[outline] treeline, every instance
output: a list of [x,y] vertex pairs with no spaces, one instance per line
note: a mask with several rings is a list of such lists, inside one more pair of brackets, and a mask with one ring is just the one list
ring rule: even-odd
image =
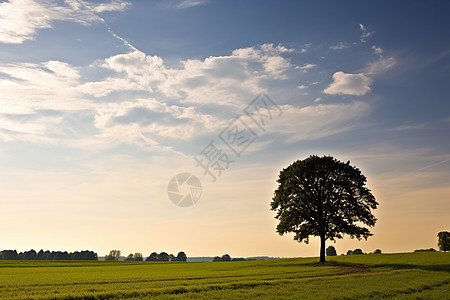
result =
[[247,259],[243,258],[232,258],[227,254],[225,254],[221,257],[218,256],[214,257],[213,262],[217,262],[234,261],[244,261]]
[[[336,250],[333,246],[329,246],[326,250],[326,256],[335,256],[337,255],[337,251]],[[356,255],[367,254],[362,251],[360,248],[353,250],[349,250],[347,251],[347,255]],[[375,254],[380,254],[383,252],[379,249],[377,249],[372,253]],[[345,254],[340,254],[343,255]]]
[[80,252],[78,251],[74,252],[60,251],[43,251],[42,249],[38,252],[32,249],[33,250],[18,253],[16,250],[6,250],[0,251],[0,260],[99,260],[96,252],[86,250]]
[[[146,259],[145,257],[145,261],[184,261],[184,263],[187,259],[185,252],[181,251],[175,257],[173,254],[169,254],[165,252],[158,253],[154,252],[150,254]],[[119,250],[111,250],[108,255],[105,256],[105,260],[110,261],[119,260],[121,256],[121,251]],[[125,259],[125,261],[144,261],[144,256],[140,253],[135,253],[133,254],[129,254]]]

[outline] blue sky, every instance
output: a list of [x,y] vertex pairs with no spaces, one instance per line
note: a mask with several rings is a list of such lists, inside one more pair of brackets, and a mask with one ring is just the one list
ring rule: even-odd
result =
[[[294,161],[313,154],[334,156],[361,168],[380,205],[375,214],[379,220],[369,241],[360,242],[346,238],[335,245],[339,252],[358,247],[370,252],[379,247],[388,252],[412,250],[419,247],[435,247],[437,231],[448,230],[450,164],[448,83],[450,76],[449,4],[445,2],[401,1],[394,2],[277,1],[53,1],[12,0],[0,2],[0,226],[0,248],[41,248],[75,250],[89,248],[102,254],[113,248],[125,252],[184,251],[189,255],[218,255],[227,252],[233,256],[267,255],[280,256],[308,256],[317,254],[318,243],[298,244],[289,236],[279,237],[275,231],[276,222],[269,206],[279,171]],[[283,111],[280,117],[275,112],[262,131],[245,115],[242,120],[252,125],[258,137],[238,158],[220,141],[219,134],[263,91]],[[196,205],[185,208],[176,207],[167,197],[167,184],[174,174],[192,172],[202,181],[203,193]],[[234,161],[213,184],[194,160],[212,141]]]

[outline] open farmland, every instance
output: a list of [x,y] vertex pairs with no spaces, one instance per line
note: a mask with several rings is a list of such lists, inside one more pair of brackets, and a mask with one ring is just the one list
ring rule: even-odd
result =
[[450,253],[407,253],[405,254],[378,254],[329,257],[326,266],[320,266],[316,263],[317,258],[303,258],[262,261],[224,262],[213,263],[149,262],[92,262],[38,261],[0,261],[0,299],[99,299],[210,298],[242,299],[259,298],[346,299],[381,299],[385,298],[404,299],[449,299],[450,287]]

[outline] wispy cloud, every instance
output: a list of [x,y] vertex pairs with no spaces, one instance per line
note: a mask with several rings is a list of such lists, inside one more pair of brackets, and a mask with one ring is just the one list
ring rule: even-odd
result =
[[110,3],[94,4],[79,0],[64,1],[64,5],[60,5],[57,1],[47,0],[38,1],[32,0],[11,0],[0,4],[0,42],[12,44],[20,44],[27,40],[32,40],[36,34],[38,30],[52,27],[52,22],[57,21],[67,21],[76,22],[86,26],[103,20],[96,14],[102,12],[109,11],[124,10],[130,3],[114,0]]
[[374,46],[373,44],[371,48],[373,52],[373,53],[377,55],[378,59],[369,63],[367,67],[366,67],[364,71],[368,74],[374,75],[382,72],[393,67],[396,63],[394,57],[385,57],[385,52],[382,48]]
[[290,105],[282,105],[283,117],[272,120],[269,126],[271,132],[275,132],[287,136],[286,143],[297,142],[303,140],[315,140],[350,130],[355,129],[359,123],[359,119],[370,113],[370,105],[359,101],[351,103],[329,104],[320,104],[320,97],[313,105],[302,107],[298,107]]
[[341,41],[342,42],[340,42],[336,45],[330,47],[330,49],[335,50],[340,50],[350,47],[346,44],[348,43],[345,43]]
[[363,43],[365,43],[367,38],[373,34],[374,33],[373,31],[369,31],[366,26],[362,25],[364,24],[359,24],[359,27],[361,31],[360,41]]
[[206,0],[184,0],[177,4],[175,7],[179,9],[184,9],[193,7],[198,6],[205,5],[210,1]]
[[316,64],[307,63],[307,64],[302,65],[304,66],[296,66],[296,70],[297,69],[305,70],[313,68],[317,66]]

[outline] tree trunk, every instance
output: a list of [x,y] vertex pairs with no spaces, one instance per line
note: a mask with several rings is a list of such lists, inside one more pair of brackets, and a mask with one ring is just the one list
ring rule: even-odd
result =
[[321,241],[320,252],[320,262],[324,262],[326,261],[325,258],[325,244],[326,238],[325,240],[325,235],[321,235],[320,237]]

